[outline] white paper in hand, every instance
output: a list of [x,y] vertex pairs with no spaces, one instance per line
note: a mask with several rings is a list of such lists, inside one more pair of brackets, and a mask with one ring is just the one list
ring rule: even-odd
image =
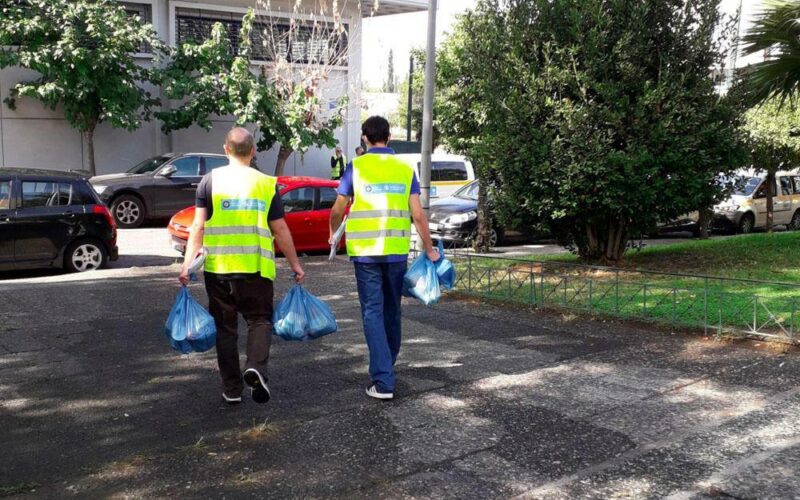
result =
[[329,256],[329,261],[333,261],[335,259],[340,242],[343,235],[344,235],[347,216],[345,215],[339,227],[333,235],[331,244],[331,248]]

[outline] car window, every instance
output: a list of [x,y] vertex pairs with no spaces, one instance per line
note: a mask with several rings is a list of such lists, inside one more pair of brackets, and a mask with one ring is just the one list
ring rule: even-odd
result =
[[794,189],[792,181],[792,178],[785,176],[779,178],[779,183],[781,187],[781,194],[784,196],[789,196],[794,193]]
[[227,158],[213,157],[205,157],[206,174],[211,171],[220,167],[227,166],[229,162]]
[[464,162],[456,161],[437,161],[432,163],[431,181],[464,181],[468,180],[467,170]]
[[310,187],[304,187],[302,188],[295,189],[283,194],[281,198],[284,210],[287,213],[309,211],[313,209],[314,197],[315,189]]
[[171,177],[195,177],[199,175],[199,158],[196,156],[188,156],[177,159],[170,164],[176,168],[176,172]]
[[479,182],[473,182],[463,187],[456,192],[455,192],[453,196],[461,198],[473,200],[477,200],[479,195]]
[[761,178],[757,177],[738,177],[735,182],[734,189],[734,194],[739,195],[747,196],[751,195],[754,191],[762,182]]
[[46,207],[59,206],[66,206],[72,203],[72,184],[67,182],[37,181],[22,181],[22,208]]
[[10,207],[10,194],[11,186],[10,181],[4,180],[0,182],[0,210],[9,209]]
[[793,179],[794,185],[794,191],[796,194],[800,194],[800,176],[795,176],[791,179]]
[[331,209],[333,206],[338,196],[336,189],[329,187],[320,187],[320,201],[319,208],[320,210]]
[[159,168],[161,166],[167,161],[169,160],[170,156],[157,156],[159,157],[150,158],[140,163],[128,170],[128,173],[137,174],[142,174],[152,172]]

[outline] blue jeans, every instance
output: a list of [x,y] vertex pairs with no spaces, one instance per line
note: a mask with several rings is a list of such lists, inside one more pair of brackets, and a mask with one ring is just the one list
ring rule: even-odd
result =
[[354,264],[365,335],[369,351],[369,372],[372,382],[376,384],[380,392],[393,392],[396,380],[394,369],[401,343],[401,303],[403,278],[406,272],[407,262],[391,263],[376,263],[372,264],[355,262]]

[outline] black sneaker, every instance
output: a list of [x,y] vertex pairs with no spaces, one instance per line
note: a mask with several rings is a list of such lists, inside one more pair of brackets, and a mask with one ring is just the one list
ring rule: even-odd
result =
[[383,392],[378,389],[377,384],[372,384],[366,388],[366,394],[373,398],[381,400],[391,400],[394,398],[394,394],[391,392]]
[[271,395],[264,377],[255,369],[251,368],[246,370],[245,371],[243,377],[245,382],[252,390],[252,398],[254,402],[261,404],[267,403],[270,399]]
[[223,392],[222,395],[224,402],[229,405],[236,405],[242,403],[242,399],[241,396],[233,397],[228,396],[228,395]]

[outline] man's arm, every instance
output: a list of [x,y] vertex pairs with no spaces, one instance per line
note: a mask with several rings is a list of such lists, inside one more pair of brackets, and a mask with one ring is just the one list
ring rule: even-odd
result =
[[332,239],[333,235],[340,226],[342,222],[345,212],[349,202],[349,198],[339,194],[331,210],[329,224],[329,243],[332,243]]
[[427,218],[421,204],[419,194],[412,194],[409,199],[409,207],[411,212],[411,216],[420,238],[422,239],[423,245],[429,259],[434,263],[440,259],[438,249],[434,248],[430,232]]
[[184,260],[179,277],[179,281],[184,285],[188,285],[189,281],[188,269],[202,247],[204,232],[204,228],[207,216],[207,209],[203,207],[195,207],[195,217],[191,227],[190,232],[185,251]]
[[295,280],[298,284],[302,284],[304,279],[305,274],[300,264],[293,242],[292,236],[284,218],[279,218],[268,222],[275,241],[278,245],[283,254],[289,263],[291,268],[296,275]]

